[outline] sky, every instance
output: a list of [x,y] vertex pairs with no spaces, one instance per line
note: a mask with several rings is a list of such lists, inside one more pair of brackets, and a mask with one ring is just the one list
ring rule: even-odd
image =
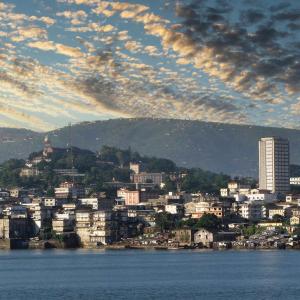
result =
[[300,128],[300,0],[294,0],[138,0],[134,1],[70,0],[0,0],[0,127],[19,127],[42,131],[48,131],[71,123],[118,118],[167,118],[294,128]]

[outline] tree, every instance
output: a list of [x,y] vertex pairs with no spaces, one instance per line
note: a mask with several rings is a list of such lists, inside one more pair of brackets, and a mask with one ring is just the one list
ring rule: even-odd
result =
[[157,227],[159,227],[161,232],[166,232],[164,231],[169,230],[173,228],[174,227],[174,223],[172,215],[166,212],[161,212],[163,213],[157,213],[155,216],[155,222]]
[[220,229],[221,227],[221,221],[218,217],[213,214],[203,214],[202,216],[195,225],[195,228],[215,229]]
[[283,222],[284,221],[284,217],[278,214],[274,214],[276,215],[273,215],[272,220],[275,222]]

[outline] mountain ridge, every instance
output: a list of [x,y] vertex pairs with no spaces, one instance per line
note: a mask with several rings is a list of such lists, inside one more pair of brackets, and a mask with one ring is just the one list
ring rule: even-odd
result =
[[[205,170],[243,176],[257,176],[258,158],[258,138],[265,136],[281,136],[289,139],[291,146],[291,163],[300,165],[300,157],[296,154],[300,146],[300,130],[292,129],[246,125],[240,125],[199,121],[168,119],[115,119],[103,121],[84,122],[73,125],[71,133],[71,142],[73,146],[94,151],[100,150],[103,145],[113,146],[123,149],[130,147],[144,155],[161,157],[173,160],[177,165],[185,167],[199,167]],[[0,128],[0,162],[12,158],[26,158],[29,153],[41,150],[44,136],[47,134],[55,147],[65,147],[70,141],[69,126],[44,133],[23,129]]]

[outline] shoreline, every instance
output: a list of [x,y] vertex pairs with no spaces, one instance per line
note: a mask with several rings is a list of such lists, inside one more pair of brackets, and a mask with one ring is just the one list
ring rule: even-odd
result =
[[288,247],[284,248],[268,247],[236,247],[226,248],[222,247],[218,248],[214,247],[215,248],[210,248],[180,247],[176,248],[174,247],[170,247],[144,246],[139,246],[117,245],[102,245],[104,246],[88,247],[39,247],[17,248],[0,248],[0,253],[2,252],[23,250],[24,251],[41,250],[45,251],[58,250],[68,251],[81,250],[88,250],[95,251],[93,250],[116,251],[135,251],[133,250],[148,251],[176,252],[179,251],[199,252],[204,251],[202,252],[214,251],[212,252],[223,251],[237,251],[235,252],[244,251],[272,251],[293,250],[295,251],[300,250],[300,247]]

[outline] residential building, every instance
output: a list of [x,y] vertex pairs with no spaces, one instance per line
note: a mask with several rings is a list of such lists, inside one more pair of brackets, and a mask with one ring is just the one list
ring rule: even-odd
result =
[[194,233],[194,242],[195,244],[199,244],[203,246],[208,248],[212,247],[214,242],[227,242],[234,241],[236,237],[237,234],[234,232],[226,232],[220,231],[220,232],[208,230],[203,228],[200,228],[199,230]]
[[265,203],[273,203],[277,201],[277,195],[276,193],[272,193],[268,192],[267,193],[263,192],[259,192],[257,193],[247,194],[245,195],[248,201],[250,202],[257,201],[261,201]]
[[290,185],[300,185],[300,177],[291,177],[290,180]]
[[99,199],[97,198],[81,198],[77,201],[81,204],[79,205],[90,206],[91,206],[93,210],[98,210],[99,204]]
[[120,198],[124,199],[125,203],[125,205],[137,205],[142,202],[146,202],[151,199],[157,199],[159,198],[159,194],[157,191],[143,188],[144,189],[135,190],[123,189],[119,189],[117,192],[117,197]]
[[56,206],[56,199],[54,198],[43,198],[42,203],[43,203],[45,207],[52,207]]
[[260,139],[259,144],[259,185],[260,189],[268,190],[274,193],[287,193],[290,187],[289,166],[290,157],[289,150],[289,144],[288,140],[277,137],[266,137]]
[[135,174],[139,174],[141,170],[141,165],[140,163],[136,163],[130,162],[130,171],[131,169],[134,173]]
[[121,189],[117,191],[117,197],[122,198],[124,199],[125,203],[125,205],[136,205],[140,203],[140,191],[138,190],[133,190]]
[[0,201],[6,201],[10,199],[10,192],[4,189],[0,188]]
[[284,217],[291,217],[292,215],[292,211],[291,207],[277,206],[276,207],[268,209],[268,215],[269,219],[273,219],[274,216],[277,215]]
[[146,183],[151,183],[156,185],[159,186],[164,182],[165,178],[165,174],[163,173],[151,173],[141,172],[143,173],[136,174],[132,174],[131,176],[131,180],[133,183],[137,183],[141,184]]
[[54,230],[56,234],[61,234],[67,232],[71,232],[74,230],[75,220],[75,216],[74,214],[64,213],[57,213],[53,219],[52,220],[52,226],[53,232]]
[[213,214],[219,218],[220,218],[224,217],[225,213],[225,208],[222,202],[214,202],[204,201],[200,201],[202,202],[195,203],[194,206],[195,207],[193,212],[192,213],[192,218],[198,218],[202,217],[203,214]]
[[174,235],[173,240],[178,243],[179,243],[180,246],[189,246],[193,244],[194,242],[194,233],[195,231],[191,229],[183,228],[185,229],[180,229],[174,230],[172,231],[173,237]]
[[290,218],[290,225],[299,225],[300,223],[300,217],[294,216]]
[[59,188],[55,188],[55,196],[56,198],[65,199],[75,199],[80,198],[85,196],[85,189],[82,187],[70,182],[65,182],[61,184],[60,184]]
[[20,172],[20,177],[31,177],[38,176],[42,173],[36,168],[22,168]]
[[262,202],[261,201],[251,202],[247,202],[249,201],[242,203],[234,203],[234,209],[236,212],[238,214],[243,218],[250,220],[254,220],[253,221],[262,219],[266,217],[266,209]]
[[24,239],[31,237],[32,235],[30,220],[26,218],[17,218],[3,217],[1,218],[0,219],[0,239],[25,238]]
[[165,205],[165,212],[167,212],[173,215],[177,215],[182,216],[184,212],[184,208],[182,204],[175,203],[173,204],[169,204]]

